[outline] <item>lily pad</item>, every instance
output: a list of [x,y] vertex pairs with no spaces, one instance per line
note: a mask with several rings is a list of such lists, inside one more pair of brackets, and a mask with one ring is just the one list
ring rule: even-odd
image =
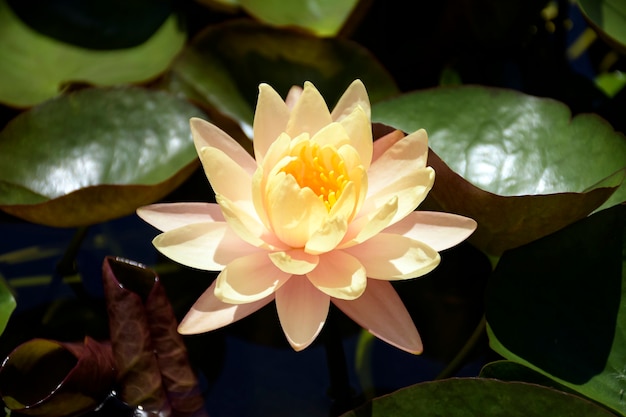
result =
[[12,120],[0,134],[0,210],[32,222],[56,227],[73,227],[93,224],[130,214],[139,206],[153,202],[169,193],[184,181],[198,165],[196,152],[190,134],[188,123],[190,117],[206,117],[203,113],[189,103],[165,93],[131,87],[110,89],[86,89],[54,99],[21,114]]
[[506,359],[517,362],[551,378],[558,383],[609,407],[626,416],[626,403],[623,397],[626,387],[626,267],[624,240],[626,220],[626,205],[619,205],[594,214],[556,233],[505,253],[494,270],[492,284],[488,292],[486,313],[490,346]]
[[366,86],[372,102],[396,95],[399,91],[392,78],[368,51],[355,43],[340,39],[323,39],[289,30],[273,28],[247,21],[234,21],[221,25],[212,27],[198,35],[172,66],[173,77],[178,81],[177,89],[185,90],[187,95],[201,101],[206,106],[216,110],[239,123],[244,131],[250,131],[258,92],[258,86],[262,81],[270,84],[284,97],[293,85],[303,86],[304,81],[312,81],[332,107],[343,92],[354,79],[360,78]]
[[577,0],[581,11],[589,24],[604,41],[614,48],[622,53],[626,53],[626,0]]
[[614,415],[589,401],[576,396],[541,386],[519,382],[505,382],[496,380],[477,378],[454,378],[440,381],[420,383],[397,391],[377,399],[341,416],[346,417],[402,417],[406,416],[437,417],[441,416],[452,417],[563,417],[577,416],[596,417],[609,417]]
[[16,307],[16,302],[14,297],[5,280],[0,275],[0,334],[2,334],[7,324],[12,313]]
[[335,36],[340,30],[354,8],[358,4],[358,0],[293,0],[288,2],[279,0],[219,0],[217,1],[231,7],[237,5],[256,18],[268,24],[276,26],[293,26],[308,30],[318,36]]
[[128,83],[144,82],[154,78],[168,68],[175,55],[180,52],[186,41],[186,34],[179,25],[175,15],[171,15],[149,39],[141,45],[122,49],[106,50],[87,49],[62,42],[46,36],[32,29],[21,21],[4,0],[0,1],[0,102],[15,107],[29,107],[61,94],[65,85],[72,82],[87,83],[99,86],[109,86]]
[[428,160],[438,174],[430,197],[434,205],[444,210],[469,216],[478,221],[479,227],[470,240],[480,248],[494,255],[529,242],[558,230],[600,208],[605,208],[626,201],[626,185],[623,181],[626,164],[626,139],[607,123],[595,115],[584,114],[573,117],[565,105],[554,100],[530,96],[515,91],[475,86],[437,88],[413,92],[373,105],[373,120],[409,132],[425,127],[429,135],[429,144],[432,152]]

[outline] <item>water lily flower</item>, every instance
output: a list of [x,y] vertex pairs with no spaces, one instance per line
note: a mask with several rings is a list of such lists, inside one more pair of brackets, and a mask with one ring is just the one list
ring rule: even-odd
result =
[[428,273],[440,263],[439,252],[463,241],[476,229],[473,219],[447,213],[415,211],[433,185],[435,173],[427,164],[428,138],[424,129],[405,135],[397,130],[373,142],[369,99],[363,82],[356,80],[347,88],[331,113],[317,89],[309,82],[291,91],[285,101],[267,84],[260,85],[253,127],[254,158],[217,126],[197,118],[190,121],[194,142],[205,172],[216,196],[217,203],[171,203],[151,205],[138,210],[138,215],[163,232],[153,240],[154,247],[172,260],[193,268],[221,271],[217,278],[196,302],[179,325],[179,333],[194,334],[217,329],[249,315],[274,300],[282,328],[288,341],[295,350],[302,350],[313,342],[323,327],[331,302],[360,325],[382,340],[408,352],[421,353],[422,343],[412,320],[390,281],[414,278]]

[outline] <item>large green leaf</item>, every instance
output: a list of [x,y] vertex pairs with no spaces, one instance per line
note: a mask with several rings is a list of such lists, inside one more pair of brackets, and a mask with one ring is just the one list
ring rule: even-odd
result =
[[536,385],[518,382],[506,382],[488,379],[456,378],[440,381],[423,383],[411,386],[374,400],[357,409],[343,415],[343,417],[403,417],[408,416],[431,417],[558,417],[610,417],[614,414],[588,401],[576,396]]
[[626,0],[577,0],[583,14],[592,28],[610,45],[623,53],[626,53]]
[[626,415],[626,402],[623,397],[626,389],[626,265],[623,249],[623,238],[626,221],[626,205],[619,205],[595,214],[543,239],[505,253],[494,271],[492,284],[487,296],[487,320],[491,348],[507,359],[518,362],[552,378],[557,382]]
[[354,43],[338,39],[322,39],[287,30],[276,29],[245,21],[236,21],[211,28],[200,34],[182,54],[172,67],[173,75],[179,84],[178,88],[186,90],[189,95],[240,123],[246,130],[252,123],[259,82],[269,83],[284,97],[293,85],[302,85],[307,80],[313,82],[324,96],[331,108],[341,94],[355,78],[360,78],[366,84],[372,102],[393,96],[398,91],[393,80],[368,51]]
[[2,334],[8,322],[10,317],[16,306],[16,301],[4,278],[0,274],[0,334]]
[[190,116],[204,116],[199,110],[190,104],[165,93],[136,88],[99,89],[93,88],[69,94],[47,102],[21,114],[10,122],[0,135],[0,209],[33,222],[54,226],[66,227],[92,224],[132,213],[138,206],[150,203],[164,196],[180,184],[197,167],[197,156],[190,135],[188,123]]
[[138,46],[123,49],[107,50],[93,50],[75,46],[47,37],[24,24],[12,11],[5,0],[0,0],[0,102],[14,107],[28,107],[58,95],[69,82],[79,82],[105,86],[146,81],[153,78],[165,70],[184,45],[186,38],[174,15],[170,16],[148,41]]
[[[425,127],[430,136],[429,144],[434,153],[428,160],[438,173],[431,199],[443,210],[464,214],[477,219],[479,226],[471,241],[484,250],[495,254],[531,241],[555,231],[597,209],[623,180],[626,163],[626,140],[602,119],[593,115],[580,115],[573,117],[566,106],[553,100],[529,96],[515,91],[472,86],[437,88],[410,93],[373,105],[373,120],[409,132]],[[622,185],[602,207],[607,207],[626,200],[626,183]]]
[[283,27],[294,26],[307,30],[318,36],[336,36],[354,8],[358,5],[358,0],[293,0],[289,1],[275,0],[217,0],[217,3],[222,3],[229,7],[239,6],[252,16],[270,25]]

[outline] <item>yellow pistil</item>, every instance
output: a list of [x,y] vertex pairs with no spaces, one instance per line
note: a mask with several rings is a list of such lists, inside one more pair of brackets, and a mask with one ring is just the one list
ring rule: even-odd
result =
[[291,150],[291,154],[294,158],[282,169],[282,171],[293,176],[301,188],[308,187],[323,201],[329,211],[340,197],[342,192],[349,180],[344,161],[335,148],[331,146],[326,146],[320,147],[317,143],[310,141],[303,141]]

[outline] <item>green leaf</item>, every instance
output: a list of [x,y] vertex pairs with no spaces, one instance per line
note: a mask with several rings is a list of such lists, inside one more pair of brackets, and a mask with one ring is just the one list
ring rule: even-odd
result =
[[197,166],[197,155],[190,135],[189,118],[194,116],[205,117],[197,108],[168,94],[138,88],[92,89],[83,90],[54,99],[21,114],[11,121],[0,134],[0,209],[29,221],[52,226],[69,227],[93,224],[132,213],[138,206],[158,200],[176,188]]
[[581,416],[590,417],[607,417],[614,416],[610,412],[580,397],[536,385],[518,382],[505,382],[487,379],[456,378],[440,381],[423,383],[411,386],[374,400],[357,409],[343,415],[343,417],[403,417],[407,416],[436,417],[444,416],[449,417],[563,417]]
[[306,29],[319,36],[334,36],[338,33],[359,0],[294,0],[287,2],[279,0],[240,0],[241,6],[251,15],[269,24],[277,26],[294,26]]
[[493,281],[487,296],[487,316],[490,345],[501,356],[536,370],[569,388],[626,415],[626,403],[623,397],[626,387],[626,267],[623,248],[626,219],[626,205],[620,205],[599,212],[560,231],[530,244],[507,252],[502,256],[493,274]]
[[626,0],[578,0],[578,4],[583,14],[592,28],[611,46],[623,53],[626,53]]
[[197,37],[174,64],[172,70],[179,84],[178,89],[185,90],[187,94],[201,100],[203,104],[239,122],[246,132],[252,123],[259,83],[265,82],[271,85],[284,97],[293,85],[302,86],[305,80],[313,82],[331,107],[354,79],[359,78],[365,83],[372,102],[397,94],[398,90],[393,80],[368,51],[354,43],[338,39],[322,39],[291,31],[271,28],[245,21],[235,21],[230,23],[210,28]]
[[4,278],[0,274],[0,333],[1,335],[4,331],[13,311],[14,311],[16,307],[16,303],[15,299]]
[[437,88],[410,93],[373,105],[373,120],[409,132],[425,127],[429,135],[429,144],[434,153],[428,160],[438,174],[431,195],[437,206],[443,210],[468,215],[478,221],[479,226],[471,241],[481,248],[493,254],[527,243],[557,230],[585,216],[599,207],[606,208],[626,200],[626,185],[623,181],[626,164],[626,139],[598,116],[585,114],[573,117],[566,106],[553,100],[529,96],[515,91],[473,86]]
[[109,50],[93,50],[75,46],[47,37],[25,25],[12,11],[4,0],[0,0],[0,80],[0,102],[14,107],[29,107],[56,96],[62,92],[66,84],[73,82],[89,83],[100,86],[106,86],[147,81],[155,77],[167,69],[175,55],[181,51],[187,36],[179,27],[176,16],[172,15],[167,19],[148,41],[138,46],[123,49]]

